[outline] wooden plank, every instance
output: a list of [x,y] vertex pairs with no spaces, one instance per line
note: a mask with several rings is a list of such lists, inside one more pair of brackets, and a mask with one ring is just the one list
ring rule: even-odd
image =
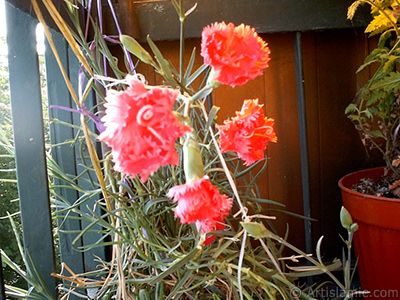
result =
[[[301,171],[299,139],[296,86],[294,60],[293,33],[286,33],[284,34],[267,34],[262,36],[269,44],[271,51],[271,56],[270,67],[265,70],[265,83],[267,116],[275,120],[275,129],[278,139],[276,144],[270,143],[267,154],[270,158],[268,169],[269,178],[268,187],[270,191],[269,195],[270,199],[285,204],[287,211],[303,215]],[[304,223],[302,219],[289,216],[280,212],[279,214],[272,214],[277,216],[277,221],[274,223],[278,229],[280,234],[284,234],[286,230],[286,225],[289,224],[289,241],[301,249],[305,249],[304,240]]]
[[[62,219],[66,217],[66,213],[59,215],[58,223],[60,227],[59,230],[60,250],[61,260],[77,274],[84,272],[83,261],[83,256],[81,252],[75,249],[83,245],[80,239],[74,246],[72,242],[75,238],[77,234],[65,233],[62,231],[76,231],[81,229],[80,222],[77,218],[77,214],[69,211],[67,220]],[[69,140],[73,140],[74,136],[73,129],[53,121],[50,126],[50,134],[51,142],[54,146],[51,151],[52,157],[66,174],[73,176],[77,175],[75,160],[75,154],[70,144],[58,145]],[[48,98],[49,105],[55,105],[69,108],[73,107],[70,95],[50,46],[46,42],[46,66]],[[57,32],[52,30],[52,37],[57,49],[59,55],[65,68],[68,69],[68,61],[67,44],[62,35]],[[62,198],[58,198],[59,201],[65,201],[65,205],[72,205],[79,197],[77,191],[69,188],[57,188],[57,192]],[[72,124],[72,113],[64,110],[54,108],[50,108],[49,113],[50,117],[68,124]],[[64,185],[69,184],[59,179],[55,179],[55,185]]]
[[[316,58],[317,52],[315,38],[316,33],[312,32],[302,34],[303,56],[303,67],[305,80],[304,81],[306,103],[307,129],[307,138],[309,154],[310,203],[311,211],[311,216],[317,220],[317,222],[311,222],[313,245],[315,250],[315,245],[322,234],[320,223],[324,221],[320,219],[320,175],[320,139],[319,124],[320,120],[319,115],[318,90],[318,76],[315,58]],[[335,251],[339,248],[336,247],[334,251]]]
[[[191,38],[200,37],[203,28],[211,23],[223,21],[237,24],[244,23],[256,28],[256,32],[263,33],[317,30],[327,29],[350,28],[354,26],[366,26],[368,18],[368,10],[364,10],[357,13],[353,22],[347,20],[347,9],[354,0],[310,0],[306,1],[292,0],[255,0],[251,1],[235,0],[189,0],[184,2],[187,9],[198,3],[197,8],[187,20],[186,37]],[[153,40],[170,40],[179,38],[179,23],[177,15],[170,1],[136,1],[136,12],[142,40],[149,34]]]
[[[36,17],[34,10],[32,6],[31,0],[6,0],[4,1],[9,3],[23,12],[33,17]],[[66,9],[65,2],[62,0],[51,0],[65,21],[71,26],[72,24],[70,18]],[[48,14],[47,10],[40,0],[38,0],[38,4],[45,19],[47,24],[54,29],[58,29],[56,25],[49,14]]]
[[36,51],[36,37],[35,32],[37,21],[6,3],[7,26],[8,32],[7,38],[9,55],[10,89],[11,99],[17,174],[21,214],[25,251],[31,255],[34,265],[44,280],[52,294],[56,297],[56,279],[49,274],[55,271],[55,265],[51,218],[45,156],[43,123],[38,62]]
[[316,47],[315,66],[316,66],[317,86],[312,87],[318,94],[319,118],[318,122],[319,140],[319,184],[320,188],[318,198],[319,216],[314,216],[319,219],[316,230],[325,237],[323,250],[327,257],[337,257],[341,247],[343,245],[338,235],[343,229],[340,224],[339,217],[340,208],[342,204],[340,190],[337,185],[339,179],[346,174],[368,166],[368,160],[365,154],[365,150],[353,125],[344,113],[346,106],[354,99],[357,89],[357,77],[355,72],[364,60],[367,45],[364,34],[360,33],[357,36],[353,30],[342,30],[323,33],[316,33],[315,43]]
[[[352,22],[346,19],[347,11],[353,0],[302,0],[254,0],[250,1],[236,0],[186,0],[184,6],[188,9],[198,2],[197,8],[188,19],[186,33],[187,38],[200,37],[203,27],[217,21],[232,22],[236,24],[244,23],[255,27],[258,33],[262,33],[332,29],[366,26],[369,15],[367,7],[360,9]],[[145,41],[146,36],[150,34],[153,40],[170,40],[179,39],[179,22],[177,14],[170,1],[162,0],[135,1],[136,15],[132,15],[129,19],[136,25],[135,17],[137,17],[138,29],[133,31],[130,26],[124,26],[126,21],[121,20],[124,33],[136,35],[140,30],[141,40]],[[31,0],[6,0],[26,12],[32,14]],[[54,3],[66,20],[69,20],[63,7],[64,0],[54,0]],[[116,10],[120,9],[121,16],[126,13],[125,5],[129,1],[125,0],[120,3],[113,1]],[[115,27],[111,25],[111,31],[107,34],[115,34]],[[47,15],[46,19],[52,25],[51,18]],[[107,4],[105,4],[103,9],[107,15]]]
[[[95,270],[98,264],[95,260],[96,256],[104,260],[105,260],[105,247],[96,247],[88,251],[84,251],[84,268],[86,272]],[[90,156],[85,145],[81,150],[81,146],[78,142],[75,148],[75,161],[77,174],[80,174],[86,170],[86,166],[91,166]],[[68,51],[69,67],[69,76],[75,91],[78,91],[78,75],[80,66],[78,61],[69,47]],[[88,245],[95,244],[101,237],[102,226],[96,225],[91,228],[91,230],[83,235],[83,245]],[[77,180],[79,185],[83,190],[92,190],[100,188],[91,184],[90,180],[93,180],[96,185],[97,181],[94,171],[92,172],[87,172]],[[89,210],[94,210],[97,214],[101,215],[102,213],[99,206],[95,203],[100,199],[101,195],[90,199],[80,206],[80,210],[89,214],[91,214]],[[90,94],[86,100],[85,105],[89,109],[95,105],[95,99],[93,94]],[[75,113],[72,120],[73,124],[80,126],[80,114]],[[81,225],[82,229],[86,228],[93,220],[82,220]],[[87,121],[92,131],[95,131],[95,126],[91,121]],[[78,131],[75,131],[75,135],[77,135]],[[78,196],[82,196],[81,192]],[[83,134],[81,131],[79,134]]]

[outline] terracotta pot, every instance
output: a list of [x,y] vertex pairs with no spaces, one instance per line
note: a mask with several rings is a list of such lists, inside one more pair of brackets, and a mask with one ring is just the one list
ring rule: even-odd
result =
[[359,258],[358,267],[362,288],[370,291],[369,299],[400,299],[400,200],[382,197],[370,196],[350,190],[351,186],[363,178],[379,179],[383,174],[383,168],[373,168],[352,173],[343,177],[339,182],[339,186],[342,191],[343,205],[350,213],[354,222],[358,223],[359,229],[354,236],[354,245],[356,254]]

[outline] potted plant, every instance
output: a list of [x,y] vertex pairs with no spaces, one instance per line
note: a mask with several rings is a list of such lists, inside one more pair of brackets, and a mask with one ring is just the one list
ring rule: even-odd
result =
[[378,36],[377,45],[368,56],[357,72],[369,68],[374,70],[367,83],[359,90],[355,101],[348,106],[345,112],[354,123],[365,147],[377,149],[381,154],[385,163],[385,167],[370,169],[350,174],[344,177],[338,182],[342,192],[344,205],[349,211],[359,226],[359,231],[355,237],[355,249],[359,259],[359,267],[361,283],[364,288],[373,291],[394,289],[400,287],[400,279],[397,273],[400,266],[398,255],[400,248],[400,223],[398,219],[400,212],[400,175],[400,150],[399,146],[400,114],[400,74],[398,70],[400,59],[400,32],[398,27],[399,9],[399,1],[376,1],[362,0],[353,2],[348,11],[348,18],[352,19],[359,5],[370,4],[372,19],[365,32],[373,36]]
[[[77,107],[51,107],[81,114],[77,138],[64,143],[73,145],[80,142],[87,149],[90,160],[85,170],[93,175],[88,188],[81,186],[74,175],[69,174],[49,158],[49,173],[63,183],[59,185],[81,192],[81,196],[69,204],[57,191],[57,182],[50,187],[54,193],[55,217],[61,220],[58,230],[61,236],[66,221],[71,218],[87,222],[84,228],[71,232],[78,235],[76,239],[93,230],[94,223],[101,225],[104,235],[93,244],[84,245],[77,250],[88,251],[96,247],[112,247],[108,261],[96,256],[99,268],[81,275],[62,260],[62,270],[51,275],[64,281],[59,286],[60,299],[78,298],[83,299],[313,299],[319,298],[318,286],[303,289],[297,286],[296,278],[325,273],[339,286],[338,297],[349,299],[360,292],[352,290],[348,255],[343,261],[345,273],[343,285],[331,272],[342,265],[338,259],[328,266],[323,262],[320,249],[322,237],[318,243],[315,258],[298,249],[276,234],[267,221],[271,218],[263,204],[278,205],[275,201],[261,199],[255,182],[266,165],[265,149],[268,143],[277,141],[272,120],[265,116],[263,106],[255,99],[246,99],[235,115],[218,126],[215,122],[218,107],[206,108],[207,96],[221,85],[242,85],[262,74],[270,59],[268,47],[251,26],[215,23],[203,29],[201,47],[202,65],[195,69],[196,50],[186,64],[184,57],[184,22],[195,8],[184,9],[184,1],[172,1],[181,22],[181,35],[179,53],[179,68],[165,58],[154,42],[148,37],[148,50],[130,36],[120,33],[114,38],[104,35],[90,17],[82,26],[79,3],[68,7],[74,27],[69,27],[59,15],[51,0],[42,0],[81,65],[80,71],[73,75],[79,78],[78,93],[75,92],[68,77],[64,78]],[[7,286],[8,295],[36,299],[56,299],[56,295],[46,287],[34,268],[27,268],[26,273],[2,253],[3,260],[29,282],[31,287],[28,291]],[[152,67],[162,78],[162,85],[154,85],[138,72],[139,64]],[[357,229],[350,216],[342,210],[342,223],[349,233],[345,243],[349,254],[353,234]],[[99,118],[95,107],[90,107],[86,101],[92,88],[105,108],[103,118]],[[115,43],[123,49],[125,66],[121,68],[106,43]],[[111,147],[104,155],[99,155],[95,148],[94,139]],[[32,5],[40,21],[46,25],[37,0],[32,0]],[[99,197],[94,206],[101,207],[102,215],[87,205],[88,199]],[[46,29],[46,35],[54,53],[58,53],[51,35]],[[86,36],[89,25],[95,33],[93,39]],[[296,266],[297,259],[310,262],[307,266]],[[30,256],[26,255],[24,261],[30,261]],[[112,0],[108,7],[113,11]],[[95,123],[97,131],[89,124]]]

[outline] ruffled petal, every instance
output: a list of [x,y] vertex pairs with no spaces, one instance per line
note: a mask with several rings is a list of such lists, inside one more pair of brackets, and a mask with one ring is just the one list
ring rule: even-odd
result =
[[162,166],[169,164],[175,165],[179,163],[179,158],[175,148],[175,140],[193,129],[179,122],[175,117],[173,113],[173,105],[179,92],[169,89],[154,88],[148,91],[142,82],[132,79],[128,88],[124,91],[109,90],[107,94],[105,108],[106,108],[105,115],[102,119],[106,128],[106,130],[99,135],[98,139],[104,142],[111,147],[116,170],[134,176],[140,174],[142,181],[146,181],[148,177]]
[[258,99],[252,100],[245,100],[240,112],[236,112],[236,117],[224,121],[224,125],[217,125],[220,136],[220,146],[223,153],[230,151],[236,152],[239,158],[243,159],[246,165],[250,165],[264,158],[264,152],[267,146],[268,142],[276,142],[277,138],[273,128],[274,120],[266,118],[262,109],[263,105],[258,104]]
[[262,75],[264,69],[268,67],[270,51],[267,45],[256,33],[255,29],[243,24],[236,27],[231,23],[227,24],[224,22],[213,24],[204,28],[202,34],[201,54],[204,59],[204,63],[213,67],[214,70],[219,72],[217,77],[214,80],[222,84],[234,86],[244,84],[258,76]]

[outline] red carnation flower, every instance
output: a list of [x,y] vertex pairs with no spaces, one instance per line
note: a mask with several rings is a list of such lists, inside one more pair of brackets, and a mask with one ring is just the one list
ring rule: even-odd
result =
[[183,124],[178,121],[173,114],[172,107],[179,92],[169,89],[154,88],[148,91],[145,87],[143,83],[137,80],[132,80],[129,87],[124,91],[118,91],[112,90],[108,91],[106,99],[106,114],[102,119],[107,129],[97,137],[111,147],[116,170],[134,176],[140,174],[142,182],[147,180],[148,176],[154,172],[160,167],[168,164],[177,165],[179,162],[179,156],[175,149],[175,140],[193,129]]
[[232,200],[225,195],[221,195],[218,190],[209,180],[207,176],[204,177],[185,184],[173,187],[169,191],[167,196],[174,199],[178,204],[175,210],[175,216],[179,218],[181,223],[185,223],[208,222],[208,220],[222,220],[227,216],[232,205]]
[[203,56],[205,65],[210,65],[217,74],[215,81],[224,84],[233,86],[242,85],[260,75],[262,75],[263,70],[268,66],[270,51],[266,43],[256,34],[255,29],[243,24],[236,27],[232,23],[226,24],[224,22],[211,25],[204,28],[202,34],[201,55]]
[[269,141],[276,142],[277,138],[273,128],[274,120],[266,118],[262,109],[263,105],[258,105],[258,99],[253,100],[244,100],[241,112],[236,112],[236,116],[230,120],[225,120],[223,125],[217,125],[220,133],[220,146],[222,152],[232,151],[237,153],[240,158],[244,160],[246,165],[250,165],[256,161],[264,159],[264,152]]

